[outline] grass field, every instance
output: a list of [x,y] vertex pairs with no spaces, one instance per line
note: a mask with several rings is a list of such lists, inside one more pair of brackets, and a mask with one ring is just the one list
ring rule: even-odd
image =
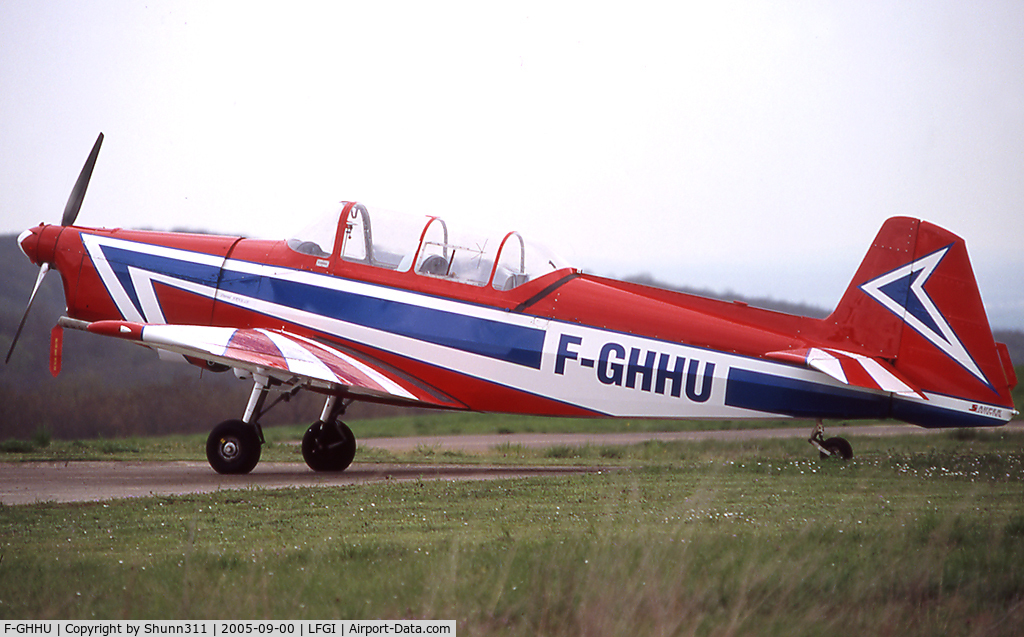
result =
[[[629,420],[608,419],[601,420],[448,412],[429,412],[405,416],[349,422],[358,439],[382,437],[531,433],[593,433],[702,430],[806,426],[809,433],[813,425],[790,420],[759,421]],[[25,439],[0,441],[0,461],[14,462],[40,460],[192,460],[203,461],[207,434],[198,434],[160,437],[81,440],[53,440],[47,432],[40,430]],[[301,440],[307,424],[269,427],[264,430],[268,445],[264,446],[262,459],[274,461],[301,461],[298,448],[293,445],[280,445]],[[360,450],[357,461],[386,461],[390,456]]]
[[[206,495],[67,505],[46,504],[0,507],[0,618],[456,618],[460,635],[767,634],[1018,635],[1024,622],[1024,435],[966,431],[920,438],[853,440],[858,456],[846,464],[819,461],[804,440],[737,443],[648,443],[637,446],[496,450],[482,460],[606,465],[600,474],[477,482],[383,483],[339,488],[274,491],[251,489]],[[162,457],[192,442],[107,441],[128,447],[92,450],[102,456]],[[399,460],[415,460],[430,453],[421,451]],[[452,461],[482,461],[454,454]]]

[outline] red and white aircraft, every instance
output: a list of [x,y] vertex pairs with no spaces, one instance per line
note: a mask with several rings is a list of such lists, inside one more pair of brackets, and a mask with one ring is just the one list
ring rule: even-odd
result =
[[886,221],[835,311],[825,319],[806,318],[586,275],[515,232],[490,237],[464,236],[437,217],[401,217],[348,201],[290,240],[279,241],[74,226],[103,137],[101,133],[73,191],[60,225],[38,225],[19,236],[20,249],[41,269],[36,288],[49,267],[61,274],[68,311],[58,325],[132,341],[202,366],[251,378],[255,387],[242,417],[216,426],[207,441],[208,460],[219,473],[246,473],[257,465],[263,440],[259,422],[269,392],[315,391],[326,397],[321,417],[305,434],[301,449],[308,466],[319,471],[343,471],[353,460],[356,439],[340,417],[354,399],[443,409],[586,417],[661,418],[814,418],[818,423],[810,439],[824,455],[852,455],[848,441],[823,437],[822,419],[894,418],[925,427],[1001,426],[1016,413],[1009,390],[1017,383],[1006,346],[994,342],[962,238],[941,228],[909,217]]

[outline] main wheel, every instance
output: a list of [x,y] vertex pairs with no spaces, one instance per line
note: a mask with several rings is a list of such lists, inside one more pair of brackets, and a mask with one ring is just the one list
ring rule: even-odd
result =
[[208,461],[215,471],[222,474],[245,474],[250,472],[258,463],[261,453],[261,443],[254,427],[246,424],[239,420],[228,420],[217,425],[213,430],[208,438],[206,448]]
[[845,460],[851,459],[853,455],[852,447],[848,441],[840,437],[833,437],[825,440],[821,445],[832,454],[831,456],[824,453],[820,453],[820,457],[824,459],[837,456]]
[[301,448],[303,457],[308,466],[315,471],[322,472],[340,472],[348,468],[352,462],[356,451],[356,441],[351,429],[344,423],[338,420],[331,424],[319,421],[310,426],[303,437]]

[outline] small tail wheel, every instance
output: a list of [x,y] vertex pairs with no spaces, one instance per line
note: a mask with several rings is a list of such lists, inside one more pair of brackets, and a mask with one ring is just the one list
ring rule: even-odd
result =
[[208,438],[206,448],[208,461],[214,470],[222,474],[246,474],[252,471],[258,463],[261,455],[261,442],[255,427],[248,425],[240,420],[229,420],[221,423],[215,427]]
[[830,457],[848,460],[853,457],[853,452],[851,444],[845,439],[840,437],[833,437],[825,440],[820,444],[830,453],[828,454],[821,452],[820,455],[821,459],[831,458]]
[[353,461],[356,450],[356,440],[350,428],[343,422],[338,419],[331,423],[325,423],[320,420],[309,427],[303,437],[301,447],[304,460],[311,469],[318,472],[340,472],[348,468]]

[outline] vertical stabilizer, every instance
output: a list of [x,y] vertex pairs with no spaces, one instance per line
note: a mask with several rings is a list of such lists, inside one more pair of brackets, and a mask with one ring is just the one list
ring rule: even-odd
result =
[[885,222],[835,311],[825,322],[828,342],[837,348],[887,360],[906,378],[925,392],[987,405],[998,405],[1012,409],[1010,390],[1015,383],[1008,357],[1002,356],[993,338],[963,239],[935,225],[911,218],[897,217]]

